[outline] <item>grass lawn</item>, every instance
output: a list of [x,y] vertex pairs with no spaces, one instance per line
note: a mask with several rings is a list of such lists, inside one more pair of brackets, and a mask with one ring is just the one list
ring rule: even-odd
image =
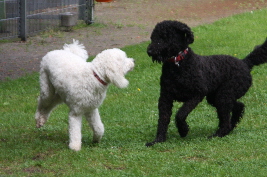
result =
[[[256,67],[252,70],[253,80],[253,85],[245,96],[241,100],[246,104],[246,111],[243,119],[237,128],[228,136],[221,138],[207,139],[217,128],[218,121],[215,110],[204,101],[190,114],[187,120],[190,126],[190,132],[186,138],[180,138],[172,120],[169,126],[167,142],[157,144],[152,147],[146,148],[145,143],[153,140],[155,136],[158,116],[157,103],[159,95],[159,79],[161,72],[161,65],[152,62],[145,52],[149,42],[143,43],[123,48],[129,56],[136,60],[136,68],[126,76],[131,83],[127,89],[119,89],[110,85],[106,100],[99,110],[105,127],[105,134],[100,144],[91,144],[92,133],[85,121],[83,127],[83,143],[81,151],[75,152],[68,149],[68,108],[64,105],[60,105],[51,115],[50,119],[42,129],[35,128],[34,116],[37,104],[37,99],[39,92],[38,73],[15,80],[0,82],[0,176],[113,176],[160,176],[189,176],[208,176],[212,177],[219,176],[249,177],[254,176],[266,176],[267,170],[267,64]],[[266,25],[267,10],[259,10],[252,13],[247,13],[222,19],[214,23],[193,28],[196,41],[191,46],[196,53],[204,55],[217,54],[228,54],[243,59],[257,45],[262,43],[267,36]],[[180,107],[182,103],[175,103],[173,113]]]

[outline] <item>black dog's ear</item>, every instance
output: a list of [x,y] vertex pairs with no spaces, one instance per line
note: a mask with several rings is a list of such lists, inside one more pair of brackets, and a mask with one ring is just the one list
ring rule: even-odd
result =
[[185,37],[184,35],[185,39],[185,43],[188,45],[193,43],[194,41],[194,37],[193,33],[188,25],[184,23],[177,21],[173,21],[173,24],[176,28],[178,32],[180,32],[184,33]]
[[186,25],[182,30],[184,33],[185,31],[185,35],[187,42],[187,44],[192,44],[194,41],[194,37],[193,33],[190,28]]

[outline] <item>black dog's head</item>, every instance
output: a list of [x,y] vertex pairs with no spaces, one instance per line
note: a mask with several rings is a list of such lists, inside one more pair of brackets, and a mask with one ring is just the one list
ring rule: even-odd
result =
[[164,21],[159,23],[155,26],[155,27],[151,35],[151,43],[148,47],[147,50],[147,54],[151,57],[153,61],[156,61],[160,63],[166,61],[172,57],[175,56],[181,51],[185,50],[188,46],[190,44],[194,42],[194,38],[193,33],[189,27],[185,24],[177,21]]

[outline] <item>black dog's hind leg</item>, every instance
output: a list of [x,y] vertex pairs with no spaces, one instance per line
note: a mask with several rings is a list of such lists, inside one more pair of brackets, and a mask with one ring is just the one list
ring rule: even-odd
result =
[[233,130],[240,121],[243,115],[244,111],[244,107],[245,107],[243,103],[241,102],[236,102],[234,105],[232,113],[231,123],[232,127]]
[[184,103],[182,107],[180,108],[176,114],[175,120],[176,122],[176,126],[181,137],[185,137],[188,134],[189,128],[188,124],[186,123],[186,119],[189,113],[202,101],[204,97],[197,97],[195,98],[190,100]]
[[166,139],[166,137],[168,126],[170,122],[170,118],[172,114],[173,100],[169,98],[168,100],[167,96],[160,96],[158,105],[159,115],[157,131],[157,134],[155,140],[151,142],[146,144],[146,146],[151,146],[155,144],[156,143],[160,142],[164,142]]
[[226,108],[220,107],[217,111],[219,119],[219,128],[214,135],[210,136],[213,137],[223,137],[229,134],[232,129],[232,126],[230,122],[230,114],[231,110]]
[[[240,121],[244,112],[244,104],[236,101],[234,104],[229,102],[228,104],[222,104],[218,107],[217,108],[216,106],[219,120],[219,129],[216,131],[217,132],[208,138],[217,137],[223,137],[229,134],[236,126]],[[232,115],[231,117],[231,113],[232,111]]]
[[[232,99],[230,99],[234,97],[233,96],[229,91],[228,94],[217,94],[217,96],[215,100],[215,104],[214,106],[216,107],[219,120],[219,127],[217,131],[211,136],[208,138],[217,137],[223,137],[229,134],[234,127],[232,126],[231,117],[231,113],[233,110],[234,106],[236,102]],[[233,111],[236,113],[233,114],[237,115],[238,113],[237,111]],[[237,120],[236,118],[235,120]]]

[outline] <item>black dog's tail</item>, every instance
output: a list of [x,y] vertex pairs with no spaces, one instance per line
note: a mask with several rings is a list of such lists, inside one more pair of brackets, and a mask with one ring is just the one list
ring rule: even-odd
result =
[[243,61],[248,65],[250,69],[254,68],[252,67],[258,65],[265,63],[267,63],[267,37],[265,41],[262,45],[256,46],[254,50],[241,61]]

